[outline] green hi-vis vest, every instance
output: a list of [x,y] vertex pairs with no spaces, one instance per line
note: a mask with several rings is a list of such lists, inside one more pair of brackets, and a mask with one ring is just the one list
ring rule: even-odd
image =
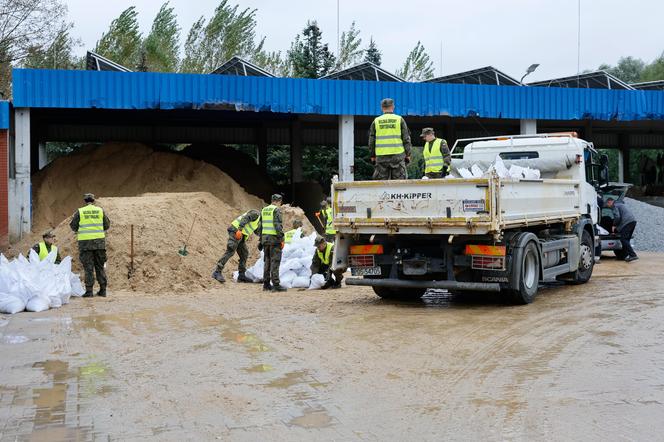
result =
[[[246,239],[259,228],[261,221],[260,215],[255,221],[251,221],[246,224],[242,229],[242,233]],[[243,217],[247,215],[247,212],[237,217],[231,224],[236,230],[240,230],[240,222]]]
[[261,215],[262,223],[262,234],[265,235],[277,236],[277,232],[274,223],[274,212],[278,207],[274,205],[270,205],[262,209]]
[[333,226],[333,217],[332,208],[329,207],[324,210],[326,217],[326,226],[325,233],[329,235],[333,235],[337,233]]
[[317,247],[316,251],[317,255],[320,260],[322,264],[327,265],[329,266],[331,261],[332,251],[334,244],[332,243],[327,242],[326,244],[326,248],[324,252],[321,252]]
[[[42,241],[42,242],[39,243],[39,254],[38,254],[40,261],[42,261],[48,256],[49,252],[46,246],[46,243]],[[54,251],[57,257],[58,250],[56,246],[52,244],[51,249],[51,251]]]
[[441,148],[442,143],[442,139],[436,138],[432,143],[426,142],[423,150],[423,154],[425,161],[425,173],[436,173],[441,172],[444,168],[445,164],[444,159]]
[[80,217],[78,233],[78,240],[82,241],[105,238],[105,233],[103,227],[103,220],[104,216],[102,208],[92,205],[88,205],[79,209],[79,213]]
[[285,238],[284,240],[286,244],[290,244],[292,241],[292,240],[297,232],[297,229],[293,229],[286,232],[285,233]]
[[405,151],[402,140],[401,127],[401,116],[394,114],[384,114],[374,120],[375,134],[376,141],[375,148],[376,156],[392,155],[404,153]]

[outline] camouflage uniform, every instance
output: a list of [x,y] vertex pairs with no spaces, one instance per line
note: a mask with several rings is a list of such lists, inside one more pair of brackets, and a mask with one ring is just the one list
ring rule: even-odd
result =
[[271,235],[261,235],[261,243],[263,247],[264,259],[264,271],[263,278],[264,286],[271,281],[273,286],[279,286],[280,282],[279,273],[282,254],[281,244],[284,240],[282,215],[278,207],[274,210],[273,217],[274,227],[277,232],[277,236]]
[[[339,270],[331,270],[331,266],[323,263],[318,255],[318,249],[314,253],[312,260],[312,263],[310,267],[312,274],[320,274],[324,275],[326,279],[326,283],[322,288],[329,288],[331,285],[336,287],[340,286],[343,279],[343,272]],[[334,250],[334,246],[333,244],[330,257],[333,256]]]
[[[249,254],[249,251],[246,244],[246,239],[244,235],[240,241],[235,238],[236,228],[232,226],[228,228],[228,239],[226,251],[222,257],[217,261],[217,271],[222,272],[225,265],[237,251],[239,258],[238,270],[240,274],[246,273],[246,265]],[[249,223],[256,220],[258,218],[258,214],[252,217],[249,213],[246,213],[240,220],[239,225],[241,230]],[[260,226],[255,233],[260,236]]]
[[412,148],[410,132],[404,119],[401,117],[401,135],[405,153],[400,154],[376,156],[375,146],[376,144],[376,134],[375,123],[372,121],[369,131],[369,143],[370,157],[375,159],[375,170],[372,178],[375,180],[390,180],[407,179],[407,171],[405,161],[406,157],[410,157]]
[[[451,161],[451,155],[450,150],[447,143],[445,139],[441,139],[441,152],[444,158],[445,168],[440,172],[429,172],[424,175],[430,179],[440,179],[445,177],[448,173],[450,167]],[[425,142],[423,149],[427,149],[427,146],[430,150],[433,143]]]
[[[94,285],[95,279],[95,274],[101,290],[105,290],[107,286],[107,280],[104,267],[104,264],[107,260],[105,242],[105,238],[97,239],[78,241],[79,257],[84,269],[84,277],[86,289],[91,291]],[[78,209],[74,214],[70,224],[70,228],[77,233],[79,228],[80,216]],[[103,230],[108,230],[110,226],[110,221],[104,211],[103,224]]]
[[[60,251],[59,248],[56,257],[55,264],[59,264],[61,261]],[[38,255],[40,250],[39,242],[32,247],[32,248]],[[50,254],[51,250],[52,246],[47,243],[45,243],[46,249]]]

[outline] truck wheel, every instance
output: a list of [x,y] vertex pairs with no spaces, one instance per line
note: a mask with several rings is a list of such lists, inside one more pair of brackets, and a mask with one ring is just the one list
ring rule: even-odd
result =
[[423,296],[427,289],[416,289],[412,288],[408,289],[402,288],[403,289],[398,288],[382,287],[373,286],[372,288],[376,294],[383,299],[403,301],[414,301],[418,300]]
[[519,287],[511,290],[514,301],[519,304],[528,304],[532,302],[537,293],[540,276],[540,260],[539,251],[534,241],[529,241],[519,253],[516,253],[515,260],[518,265],[514,267],[519,269],[518,274],[514,274],[513,277],[518,279],[513,282],[512,287]]
[[593,239],[591,235],[588,231],[584,230],[582,235],[579,253],[579,263],[577,271],[572,274],[573,275],[572,284],[579,284],[586,283],[591,277],[593,270],[595,261],[594,260],[594,248]]

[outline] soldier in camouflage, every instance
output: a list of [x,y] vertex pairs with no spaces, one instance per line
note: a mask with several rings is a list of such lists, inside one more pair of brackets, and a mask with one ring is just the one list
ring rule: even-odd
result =
[[110,226],[110,220],[101,208],[94,205],[95,199],[94,194],[88,193],[84,195],[85,206],[79,209],[74,213],[70,226],[73,232],[77,233],[78,241],[79,256],[84,269],[84,275],[86,291],[83,297],[92,297],[95,279],[95,275],[100,288],[96,295],[106,297],[107,280],[105,272],[104,265],[107,260],[106,252],[105,235]]
[[261,244],[264,254],[264,264],[263,287],[263,291],[271,291],[282,292],[288,290],[280,284],[279,271],[282,254],[282,250],[284,246],[284,237],[282,216],[279,208],[283,199],[281,195],[276,194],[272,196],[270,205],[262,209],[261,214],[262,229]]
[[373,180],[390,180],[407,179],[407,173],[406,166],[410,161],[412,145],[409,130],[405,121],[402,117],[394,113],[394,101],[390,98],[384,98],[381,103],[382,115],[373,120],[369,130],[369,147],[371,160],[375,165]]
[[247,282],[252,282],[246,275],[246,264],[249,254],[246,242],[253,233],[260,236],[260,215],[258,211],[252,209],[236,218],[231,224],[228,229],[228,240],[225,254],[218,260],[216,268],[212,274],[212,277],[221,283],[225,283],[225,279],[222,273],[225,265],[237,251],[239,258],[238,272],[239,272],[237,281],[242,283]]

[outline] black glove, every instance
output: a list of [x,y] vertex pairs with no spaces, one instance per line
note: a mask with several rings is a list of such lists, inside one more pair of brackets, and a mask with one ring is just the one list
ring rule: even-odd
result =
[[410,157],[408,156],[406,156],[405,159],[405,164],[409,164],[411,161]]
[[263,246],[262,243],[259,242],[257,247],[259,251],[262,251],[263,250]]

